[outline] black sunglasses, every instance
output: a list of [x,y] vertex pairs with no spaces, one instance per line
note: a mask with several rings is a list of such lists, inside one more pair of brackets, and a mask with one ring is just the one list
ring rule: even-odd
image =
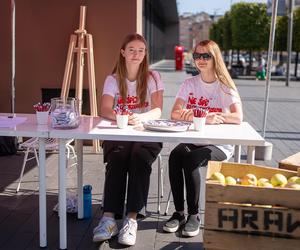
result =
[[213,57],[212,56],[210,53],[200,53],[194,52],[193,54],[193,58],[194,60],[201,59],[208,61],[209,60]]

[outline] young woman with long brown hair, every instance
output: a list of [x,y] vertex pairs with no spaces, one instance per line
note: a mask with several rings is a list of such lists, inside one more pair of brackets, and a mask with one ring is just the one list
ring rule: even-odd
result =
[[[93,242],[97,242],[106,240],[119,233],[117,242],[127,245],[134,245],[136,241],[137,223],[137,213],[146,205],[148,194],[151,170],[151,166],[157,157],[162,147],[162,143],[148,142],[103,141],[104,160],[106,163],[106,173],[104,197],[104,212],[99,224],[94,230]],[[131,112],[128,123],[132,125],[137,125],[144,121],[160,118],[163,102],[163,93],[164,87],[158,72],[149,70],[147,48],[147,44],[144,38],[138,34],[130,34],[125,38],[121,47],[118,60],[112,74],[107,77],[104,84],[100,111],[102,117],[114,120],[116,120],[116,116],[114,112],[114,107],[118,104],[127,105]],[[116,224],[115,217],[123,214],[123,210],[126,192],[126,184],[127,188],[126,217],[123,223],[123,227],[119,232]]]
[[[221,52],[217,44],[211,40],[205,40],[197,44],[192,55],[200,75],[195,76],[184,81],[179,90],[172,111],[171,117],[176,120],[193,121],[193,110],[194,105],[206,107],[209,111],[206,120],[207,124],[235,123],[240,124],[243,118],[241,102],[237,89],[226,68]],[[172,150],[169,160],[169,177],[176,211],[163,227],[164,231],[169,232],[174,232],[178,230],[181,225],[185,225],[181,233],[186,236],[194,236],[198,234],[200,222],[198,212],[200,188],[200,178],[199,167],[206,167],[209,160],[214,160],[221,161],[231,158],[233,151],[233,146],[227,145],[180,144]],[[188,216],[186,221],[184,213],[184,179],[185,181]]]

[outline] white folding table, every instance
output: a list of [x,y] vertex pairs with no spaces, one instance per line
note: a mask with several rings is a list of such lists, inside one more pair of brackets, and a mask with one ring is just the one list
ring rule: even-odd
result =
[[[65,179],[66,171],[65,167],[66,163],[65,148],[66,140],[72,138],[77,139],[78,170],[78,218],[83,218],[82,188],[83,182],[83,148],[82,139],[89,139],[132,141],[165,142],[178,143],[192,143],[215,144],[226,144],[239,145],[236,150],[238,156],[240,153],[240,146],[247,146],[247,162],[254,164],[255,146],[263,146],[265,141],[246,121],[239,125],[228,124],[216,125],[207,125],[205,133],[201,136],[199,132],[193,130],[189,130],[184,132],[158,132],[145,130],[142,126],[129,126],[125,129],[118,129],[114,122],[111,123],[98,117],[85,116],[81,117],[81,124],[77,129],[61,130],[53,129],[48,125],[39,126],[36,122],[35,114],[17,114],[16,117],[26,117],[26,121],[14,127],[8,128],[0,127],[0,136],[12,136],[35,137],[39,137],[39,159],[40,163],[39,172],[39,211],[40,247],[47,247],[46,199],[45,148],[44,138],[59,138],[59,209],[60,220],[59,224],[60,236],[60,249],[67,249],[66,198],[66,186]],[[239,162],[239,157],[235,156],[235,160]],[[0,116],[6,116],[9,114],[0,114]],[[107,126],[102,124],[108,124]]]
[[[60,249],[67,249],[67,240],[66,201],[66,187],[65,176],[66,172],[65,167],[66,164],[65,149],[66,140],[72,138],[77,139],[77,151],[78,161],[77,165],[78,177],[78,218],[83,218],[82,188],[83,182],[82,172],[83,162],[83,148],[82,139],[90,139],[128,141],[168,142],[175,143],[187,143],[218,144],[225,144],[238,145],[236,153],[240,154],[240,146],[247,146],[247,162],[253,164],[255,155],[255,146],[263,146],[265,141],[246,121],[238,125],[231,124],[211,125],[207,125],[203,135],[192,129],[184,132],[161,132],[145,130],[142,126],[129,126],[125,129],[118,129],[114,122],[106,121],[98,117],[83,116],[79,127],[75,129],[65,130],[50,129],[49,137],[59,139],[59,187],[60,241]],[[238,161],[239,156],[234,159]]]
[[[24,117],[26,118],[25,122],[13,127],[0,127],[0,136],[11,136],[34,137],[39,137],[39,227],[39,231],[40,247],[47,247],[47,235],[46,212],[46,185],[45,162],[46,157],[45,150],[45,142],[44,138],[49,137],[49,132],[48,125],[37,125],[36,118],[35,114],[16,114],[15,117]],[[8,114],[0,113],[0,117],[8,117]]]

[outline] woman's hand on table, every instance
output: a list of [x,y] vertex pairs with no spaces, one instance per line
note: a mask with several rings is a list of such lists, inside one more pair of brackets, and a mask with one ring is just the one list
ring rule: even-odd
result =
[[130,125],[137,125],[142,123],[141,116],[140,118],[140,114],[135,113],[131,113],[133,114],[129,115],[128,122]]
[[206,123],[209,124],[223,124],[225,122],[225,118],[223,117],[221,113],[208,113],[206,117]]
[[180,115],[178,120],[178,118],[176,119],[175,117],[175,120],[191,121],[193,121],[193,113],[192,109],[181,109],[183,110],[179,110],[178,112]]

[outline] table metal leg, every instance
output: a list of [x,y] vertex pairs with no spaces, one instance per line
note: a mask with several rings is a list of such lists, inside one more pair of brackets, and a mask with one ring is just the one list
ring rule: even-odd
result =
[[248,146],[247,151],[247,163],[252,164],[254,164],[255,160],[255,146]]
[[234,162],[239,163],[240,163],[241,157],[241,145],[235,145],[234,160]]
[[66,207],[66,184],[65,180],[66,170],[66,140],[64,139],[59,139],[59,222],[60,242],[60,249],[66,249],[67,247],[67,226]]
[[76,140],[77,161],[77,185],[78,203],[78,219],[83,219],[83,140]]
[[171,189],[169,192],[167,203],[165,210],[164,216],[165,215],[167,215],[170,203],[171,199]]
[[[158,159],[158,188],[157,186],[158,190],[158,194],[157,192],[158,197],[157,206],[157,213],[160,214],[160,189],[162,184],[161,175],[161,159],[162,158]],[[160,155],[159,157],[161,157]]]
[[39,138],[39,215],[40,243],[40,247],[46,247],[47,245],[47,230],[46,211],[46,175],[45,164],[46,160],[45,147],[45,139],[43,138]]

